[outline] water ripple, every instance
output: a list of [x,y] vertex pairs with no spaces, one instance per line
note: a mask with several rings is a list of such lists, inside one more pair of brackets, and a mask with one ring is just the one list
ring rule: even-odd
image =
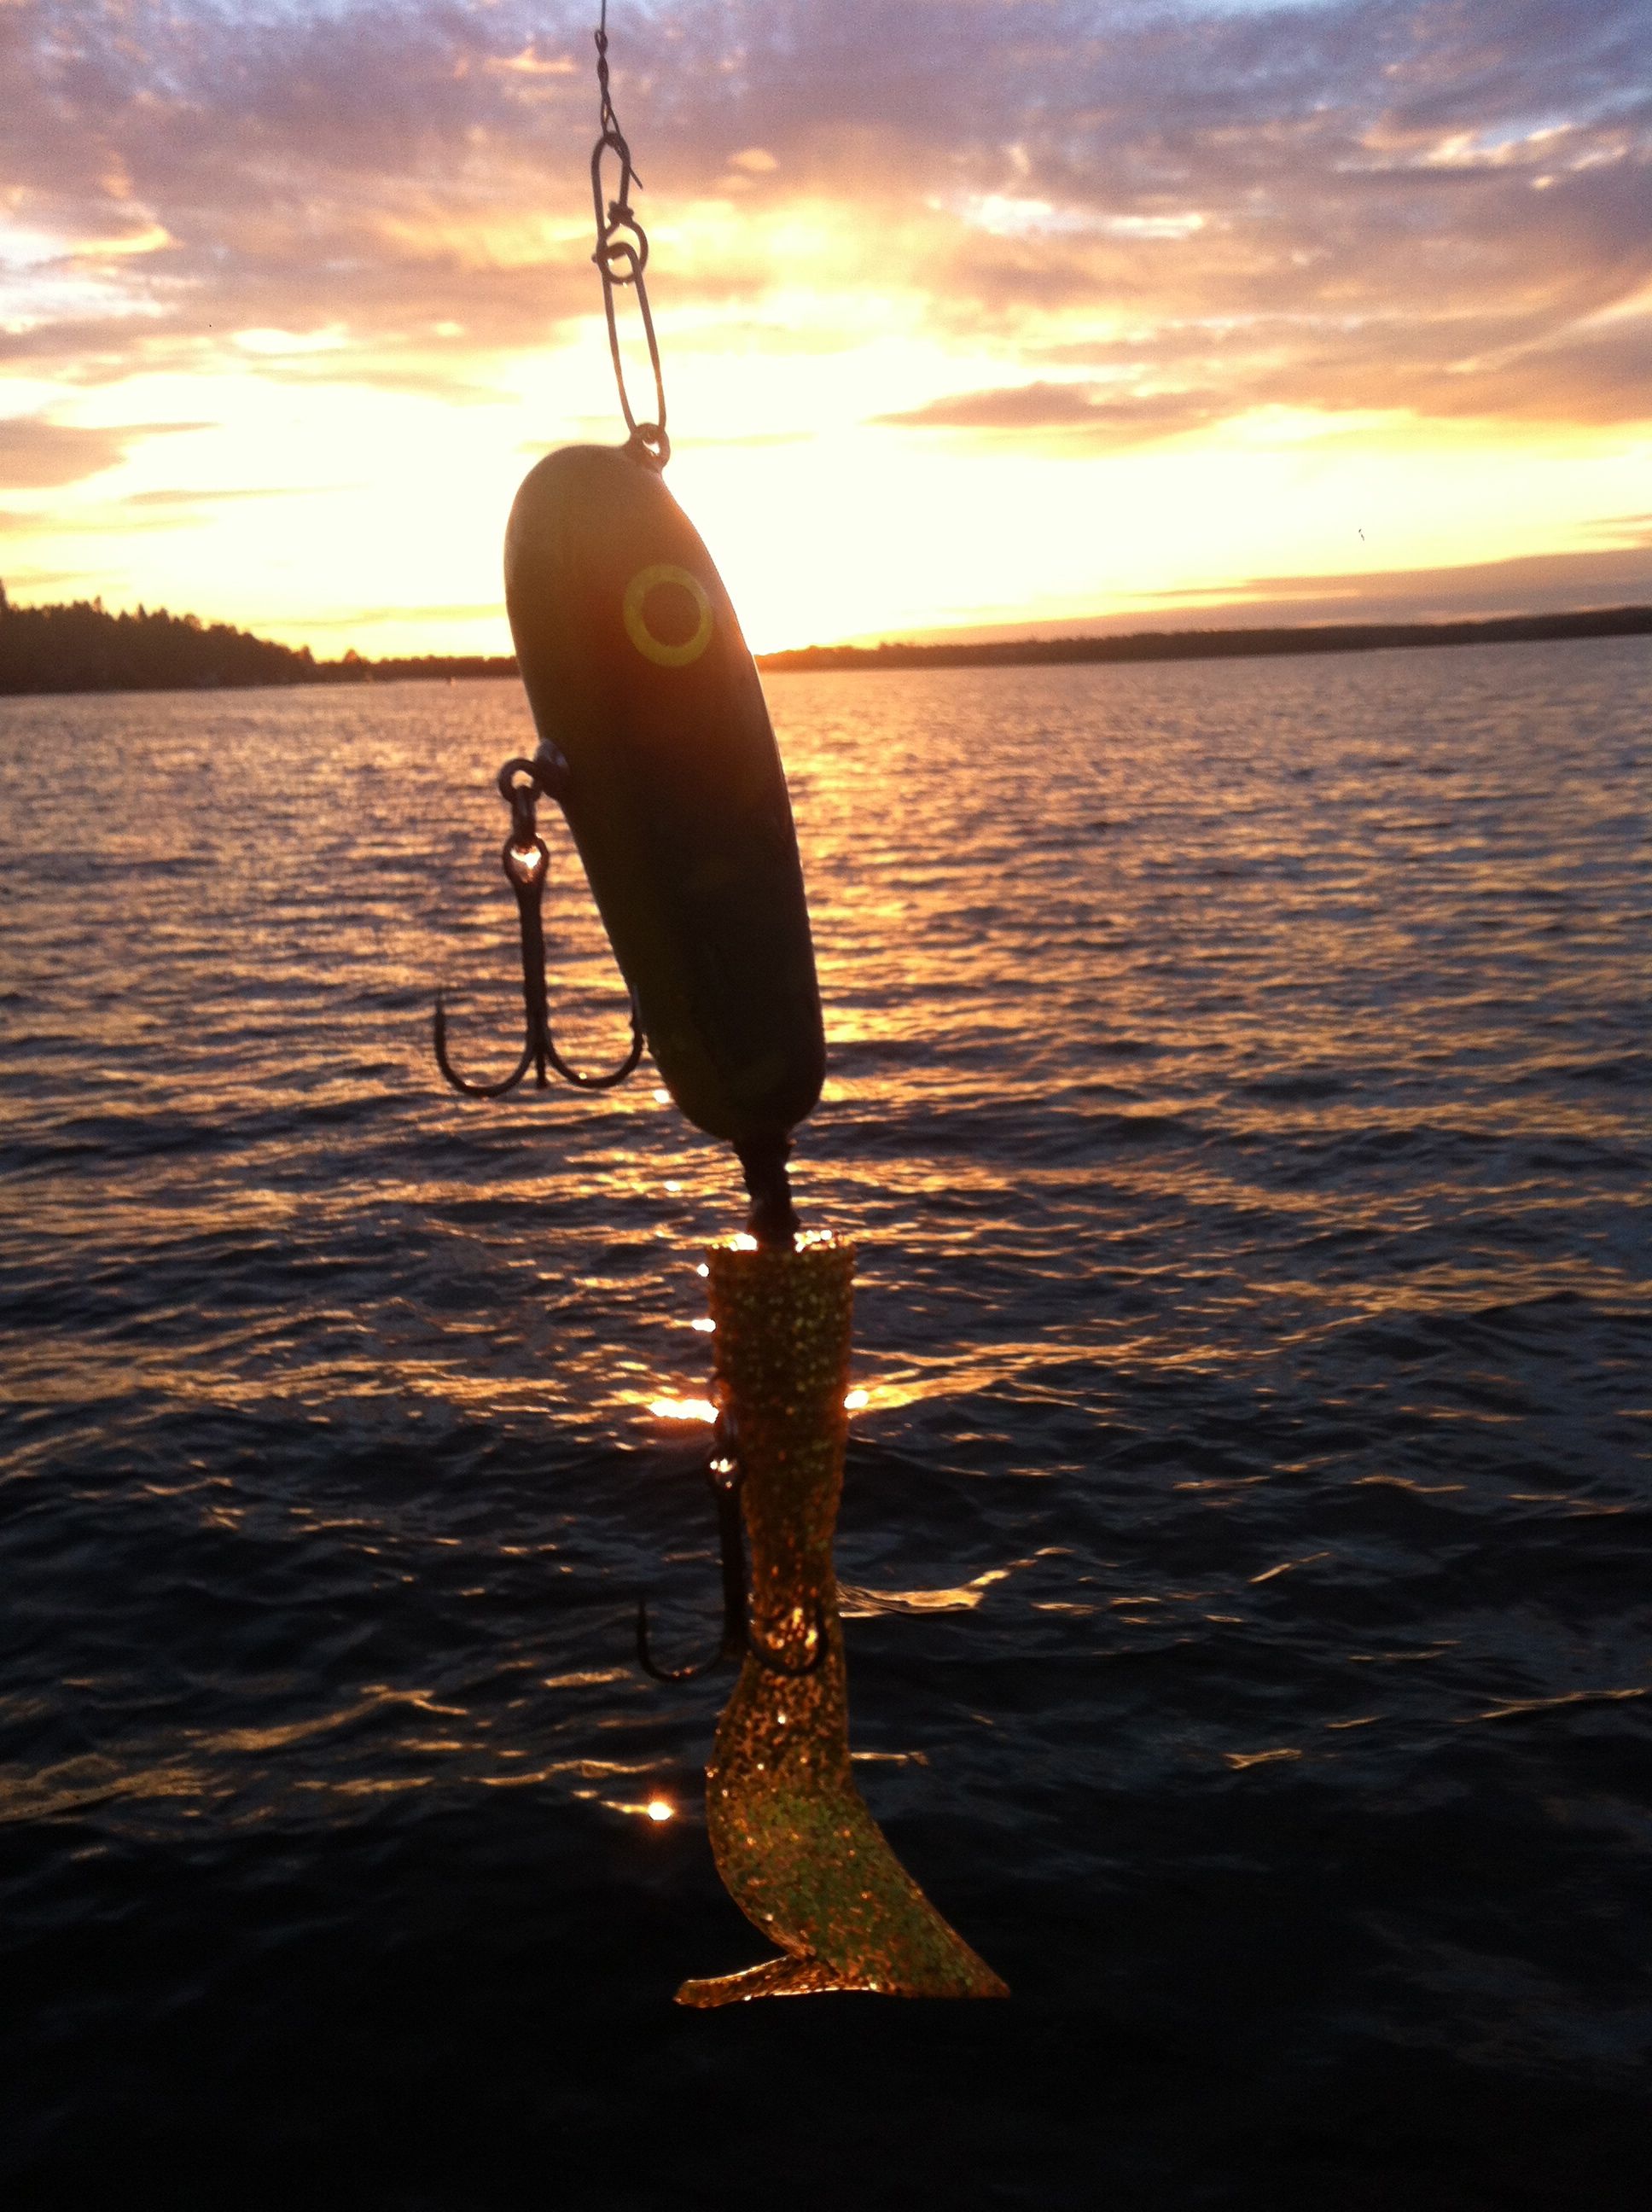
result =
[[[840,1548],[862,1778],[875,1807],[1031,2003],[1145,2021],[1208,2083],[1271,2051],[1246,2094],[1307,2098],[1326,2054],[1428,2050],[1609,2081],[1644,2027],[1622,1978],[1641,1907],[1652,1767],[1646,945],[1649,651],[1629,641],[1325,660],[780,678],[771,687],[810,881],[833,1062],[797,1165],[805,1216],[860,1246],[853,1427]],[[615,1096],[456,1103],[429,1066],[428,997],[445,976],[478,1052],[513,1035],[512,912],[497,879],[495,769],[530,735],[513,685],[0,702],[0,852],[10,894],[0,989],[5,1457],[0,1462],[0,1870],[9,1971],[36,1992],[27,2148],[79,2140],[73,2064],[141,1991],[153,2019],[199,2023],[184,2071],[256,2066],[261,2019],[316,2020],[339,2002],[325,1959],[349,1960],[363,2045],[404,2048],[394,1960],[463,1941],[446,2008],[477,1977],[501,2021],[525,2016],[522,1960],[564,1993],[612,1984],[662,2002],[676,1973],[746,1956],[711,1887],[697,1806],[717,1685],[665,1698],[629,1664],[635,1593],[649,1587],[671,1648],[697,1646],[717,1611],[715,1544],[694,1460],[708,1371],[698,1249],[738,1218],[737,1172],[640,1080]],[[560,832],[548,914],[570,1050],[603,1056],[618,1018],[607,950]],[[697,2059],[661,2051],[657,2094],[696,2111]],[[575,2056],[577,2094],[631,2136],[615,2093]],[[495,2075],[520,2083],[502,2032],[471,2023]],[[76,762],[123,763],[91,810]]]

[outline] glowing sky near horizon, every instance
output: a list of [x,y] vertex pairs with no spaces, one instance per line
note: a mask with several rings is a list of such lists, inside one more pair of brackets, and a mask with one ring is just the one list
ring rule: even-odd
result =
[[[1652,595],[1652,49],[1641,0],[678,0],[647,9],[614,0],[615,96],[641,173],[676,451],[669,481],[708,538],[757,647],[964,627],[1184,623],[1236,604],[1294,616],[1586,604]],[[333,653],[507,649],[498,574],[502,524],[517,479],[547,447],[618,435],[590,238],[591,9],[510,0],[0,1],[0,573],[13,597],[167,605]]]

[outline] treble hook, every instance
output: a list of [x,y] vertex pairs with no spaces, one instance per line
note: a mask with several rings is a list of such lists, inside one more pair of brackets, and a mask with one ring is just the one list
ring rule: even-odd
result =
[[548,1066],[575,1087],[600,1091],[623,1082],[638,1064],[645,1046],[635,994],[630,995],[631,1046],[623,1062],[607,1073],[586,1074],[568,1065],[556,1048],[550,1022],[542,911],[543,893],[549,867],[549,851],[536,826],[536,799],[541,791],[561,799],[567,787],[567,764],[544,755],[538,762],[513,757],[500,771],[496,787],[512,811],[512,826],[501,850],[501,865],[517,900],[519,920],[526,1033],[521,1057],[507,1077],[491,1084],[470,1081],[455,1072],[447,1056],[446,1010],[441,993],[436,995],[434,1019],[434,1051],[440,1071],[452,1088],[465,1096],[495,1099],[513,1091],[533,1066],[538,1089],[548,1088]]
[[737,1662],[748,1655],[765,1670],[797,1680],[819,1670],[829,1648],[823,1608],[817,1606],[815,1620],[808,1625],[808,1656],[801,1665],[787,1661],[754,1634],[750,1621],[739,1498],[743,1478],[731,1412],[720,1411],[705,1470],[717,1510],[723,1604],[722,1633],[717,1647],[704,1659],[677,1670],[660,1667],[649,1649],[647,1597],[639,1596],[636,1621],[636,1654],[644,1672],[662,1683],[682,1683],[699,1678],[726,1662]]

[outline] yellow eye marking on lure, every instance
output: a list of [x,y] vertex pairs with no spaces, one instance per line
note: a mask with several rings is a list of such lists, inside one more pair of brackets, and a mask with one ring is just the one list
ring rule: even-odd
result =
[[[713,614],[710,599],[701,583],[689,571],[673,564],[654,564],[636,572],[626,586],[623,606],[624,626],[633,644],[647,659],[665,667],[680,667],[693,662],[703,653],[712,636]],[[682,642],[668,642],[657,636],[648,624],[644,610],[649,592],[662,586],[674,586],[689,595],[698,617],[693,634]]]

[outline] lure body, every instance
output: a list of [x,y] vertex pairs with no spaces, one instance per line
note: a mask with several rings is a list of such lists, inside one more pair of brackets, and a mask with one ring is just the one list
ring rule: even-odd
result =
[[653,467],[621,448],[582,446],[550,453],[524,479],[507,522],[505,552],[506,599],[519,666],[541,741],[565,759],[568,775],[558,795],[659,1071],[679,1107],[701,1129],[745,1149],[779,1146],[817,1101],[824,1069],[823,1033],[810,928],[787,789],[756,671],[727,594],[704,545]]

